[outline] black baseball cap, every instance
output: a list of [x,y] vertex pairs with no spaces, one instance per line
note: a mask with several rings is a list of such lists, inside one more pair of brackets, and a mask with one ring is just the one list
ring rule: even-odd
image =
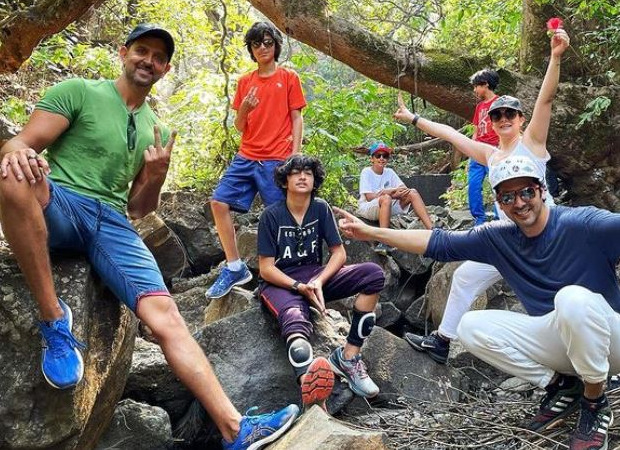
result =
[[147,36],[151,36],[159,38],[163,40],[167,49],[168,60],[170,61],[175,50],[175,46],[173,38],[169,32],[155,24],[143,23],[136,26],[128,36],[124,46],[128,47],[135,41],[141,37]]
[[488,113],[494,110],[501,108],[513,109],[522,113],[523,112],[521,102],[517,98],[507,95],[503,95],[494,101],[489,108]]

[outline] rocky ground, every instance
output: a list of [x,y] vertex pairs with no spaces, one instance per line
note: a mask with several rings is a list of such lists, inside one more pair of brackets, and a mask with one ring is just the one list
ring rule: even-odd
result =
[[[453,345],[448,366],[440,365],[414,350],[400,337],[406,330],[422,333],[440,321],[452,274],[459,263],[442,264],[398,251],[387,257],[375,254],[370,244],[346,241],[349,262],[374,261],[384,269],[387,279],[378,310],[378,324],[364,347],[364,361],[382,393],[370,401],[358,398],[340,381],[328,403],[329,416],[317,408],[306,413],[285,438],[270,448],[277,449],[469,449],[565,449],[573,422],[541,436],[527,431],[521,425],[535,412],[542,391],[500,373]],[[82,258],[53,257],[57,286],[74,310],[77,336],[88,340],[85,381],[74,391],[51,390],[40,376],[38,342],[33,304],[20,273],[6,247],[0,246],[0,340],[0,361],[7,372],[0,383],[0,448],[195,449],[219,449],[219,437],[203,409],[170,371],[158,346],[153,342],[148,329],[141,327],[107,294]],[[150,216],[136,225],[157,258],[181,312],[197,340],[209,358],[233,403],[243,412],[256,405],[264,411],[300,401],[275,320],[261,306],[254,295],[255,281],[216,301],[205,300],[204,291],[214,280],[222,254],[204,198],[197,193],[166,194],[158,217]],[[326,355],[346,338],[351,299],[330,303],[326,318],[315,317],[314,354]],[[240,252],[253,272],[257,272],[256,243],[257,213],[236,216]],[[520,304],[501,282],[479,298],[474,306],[520,310]],[[469,214],[432,206],[431,214],[438,225],[448,228],[469,227]],[[420,228],[417,220],[402,217],[393,221],[392,227]],[[620,426],[611,428],[611,449],[620,444]],[[609,397],[618,410],[620,394],[613,390]],[[138,335],[132,348],[134,332]]]

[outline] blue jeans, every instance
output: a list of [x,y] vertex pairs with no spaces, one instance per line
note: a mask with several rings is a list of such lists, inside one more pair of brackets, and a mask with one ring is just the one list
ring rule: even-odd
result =
[[284,192],[275,184],[274,177],[275,168],[280,165],[283,161],[274,160],[256,161],[245,158],[237,154],[229,167],[219,182],[212,196],[213,200],[228,204],[231,210],[243,213],[248,211],[258,191],[264,204],[268,206],[284,199]]
[[470,212],[474,219],[474,225],[476,226],[481,224],[486,221],[485,209],[483,199],[483,185],[484,179],[488,174],[488,168],[474,160],[470,158],[468,173],[468,199]]
[[169,295],[160,271],[153,256],[126,217],[107,205],[95,199],[79,194],[59,185],[48,179],[50,194],[50,200],[44,211],[48,232],[48,244],[51,251],[75,251],[86,255],[93,268],[107,287],[135,313],[139,299],[149,295]]

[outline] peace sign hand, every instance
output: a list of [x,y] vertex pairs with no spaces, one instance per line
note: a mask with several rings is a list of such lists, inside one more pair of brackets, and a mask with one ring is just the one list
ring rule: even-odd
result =
[[177,130],[173,130],[166,145],[162,147],[161,133],[159,128],[156,124],[154,127],[154,145],[150,145],[144,152],[144,156],[145,164],[144,169],[149,180],[165,180],[170,162],[171,154],[177,134]]

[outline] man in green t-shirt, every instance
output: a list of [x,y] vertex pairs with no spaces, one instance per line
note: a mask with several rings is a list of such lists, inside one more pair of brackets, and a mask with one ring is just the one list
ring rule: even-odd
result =
[[[173,371],[201,402],[223,435],[225,448],[244,449],[274,440],[291,425],[298,413],[297,405],[292,405],[271,415],[242,417],[225,394],[206,357],[190,333],[166,287],[155,260],[126,217],[141,218],[158,207],[161,188],[166,178],[175,136],[162,126],[145,100],[153,85],[169,71],[174,48],[173,38],[166,30],[150,24],[141,24],[133,30],[119,52],[124,69],[116,81],[71,79],[52,87],[38,104],[23,130],[0,149],[0,219],[5,236],[13,251],[37,302],[41,319],[39,327],[44,342],[41,367],[46,380],[54,387],[61,389],[73,388],[82,379],[84,368],[81,352],[86,347],[72,334],[72,310],[56,295],[48,253],[41,257],[41,249],[81,251],[86,256],[105,284],[153,331]],[[47,148],[47,160],[39,154]]]

